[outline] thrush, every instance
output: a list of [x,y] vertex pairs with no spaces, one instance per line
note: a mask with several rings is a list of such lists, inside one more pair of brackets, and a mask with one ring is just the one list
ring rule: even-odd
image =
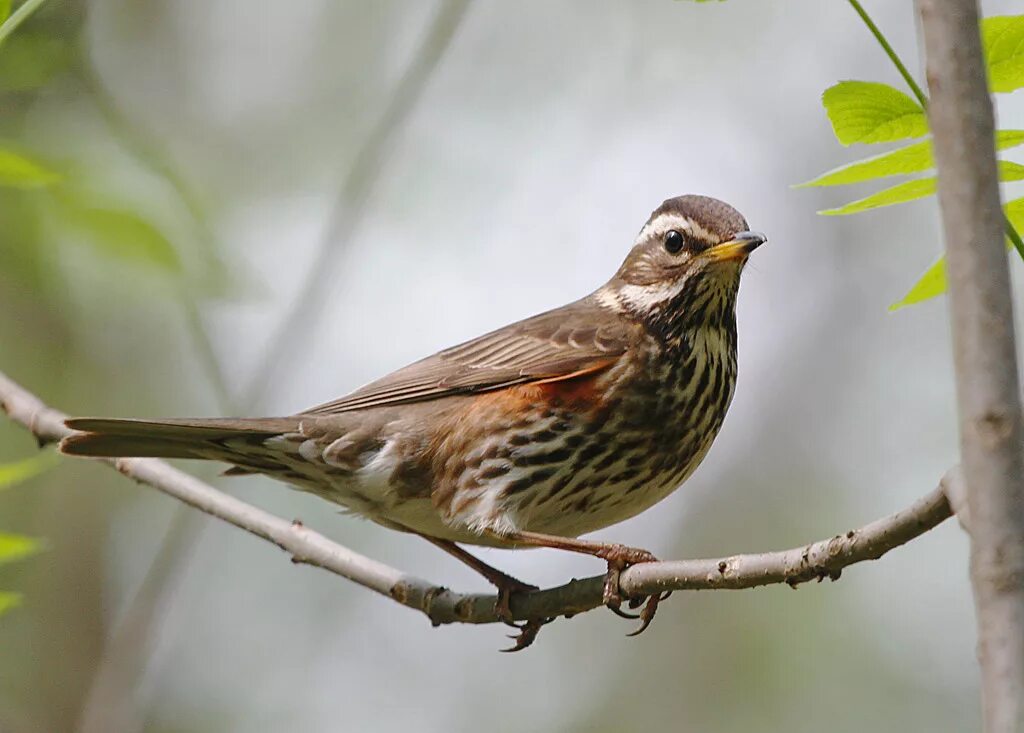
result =
[[[420,535],[477,570],[499,589],[498,614],[511,622],[509,594],[532,588],[471,555],[458,543],[508,548],[547,547],[589,554],[606,561],[605,603],[619,609],[618,573],[630,565],[656,559],[648,550],[577,538],[632,517],[664,499],[695,471],[717,436],[732,397],[737,371],[735,305],[741,272],[750,253],[765,241],[734,208],[713,198],[691,195],[668,199],[646,221],[621,267],[607,283],[578,301],[509,325],[411,364],[338,399],[287,417],[141,420],[79,417],[66,421],[76,432],[61,443],[63,453],[84,456],[139,456],[217,460],[231,464],[228,475],[265,474],[342,506],[345,510],[389,528]],[[523,627],[514,649],[530,644],[544,619],[533,619]],[[641,631],[651,622],[660,597],[644,602]],[[631,599],[637,609],[644,599]]]

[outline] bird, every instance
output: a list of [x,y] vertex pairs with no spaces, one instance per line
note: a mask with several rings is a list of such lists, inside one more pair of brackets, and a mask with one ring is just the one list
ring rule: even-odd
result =
[[685,482],[704,459],[721,427],[734,393],[737,371],[736,302],[741,273],[751,253],[766,241],[732,206],[708,196],[687,195],[666,199],[646,220],[621,266],[605,284],[581,299],[496,330],[413,363],[333,401],[285,417],[133,419],[78,417],[65,421],[74,432],[59,444],[63,454],[92,457],[151,457],[214,460],[230,464],[227,475],[263,474],[318,496],[385,527],[420,536],[467,564],[498,588],[498,616],[521,629],[512,651],[530,645],[546,618],[514,624],[509,606],[510,594],[535,588],[481,561],[461,545],[511,548],[547,547],[592,555],[607,563],[603,600],[610,609],[641,621],[637,634],[649,625],[662,595],[629,601],[638,614],[622,612],[617,575],[629,565],[657,560],[648,550],[580,537],[618,523],[654,506]]

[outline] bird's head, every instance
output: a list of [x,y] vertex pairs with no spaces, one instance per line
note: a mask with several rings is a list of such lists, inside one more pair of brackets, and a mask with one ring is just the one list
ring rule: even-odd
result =
[[728,204],[710,197],[687,195],[667,200],[653,212],[639,233],[631,251],[613,278],[595,294],[600,303],[644,320],[685,317],[689,321],[716,318],[733,311],[741,271],[751,252],[767,240],[763,234],[750,231],[744,217]]

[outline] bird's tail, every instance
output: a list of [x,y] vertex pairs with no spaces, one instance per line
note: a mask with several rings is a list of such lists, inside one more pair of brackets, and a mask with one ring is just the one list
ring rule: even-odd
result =
[[280,418],[219,418],[143,420],[103,418],[74,418],[66,421],[66,425],[77,432],[61,440],[60,449],[65,454],[95,457],[134,457],[193,458],[231,461],[236,452],[230,446],[257,444],[275,436],[296,431],[299,425],[299,417]]

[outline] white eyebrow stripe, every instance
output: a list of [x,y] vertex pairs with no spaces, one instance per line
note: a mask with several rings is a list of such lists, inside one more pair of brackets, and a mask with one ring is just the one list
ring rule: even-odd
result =
[[691,232],[693,225],[690,220],[678,214],[669,212],[661,214],[657,217],[645,225],[638,235],[637,242],[650,237],[656,237],[661,236],[673,229],[687,232]]
[[673,230],[683,231],[700,240],[714,245],[721,240],[718,236],[691,220],[679,214],[672,212],[667,212],[660,215],[644,226],[637,237],[637,243],[649,238],[659,238],[665,235],[668,231]]
[[705,242],[712,243],[717,243],[721,240],[717,235],[702,227],[695,222],[691,222],[691,233],[699,239]]

